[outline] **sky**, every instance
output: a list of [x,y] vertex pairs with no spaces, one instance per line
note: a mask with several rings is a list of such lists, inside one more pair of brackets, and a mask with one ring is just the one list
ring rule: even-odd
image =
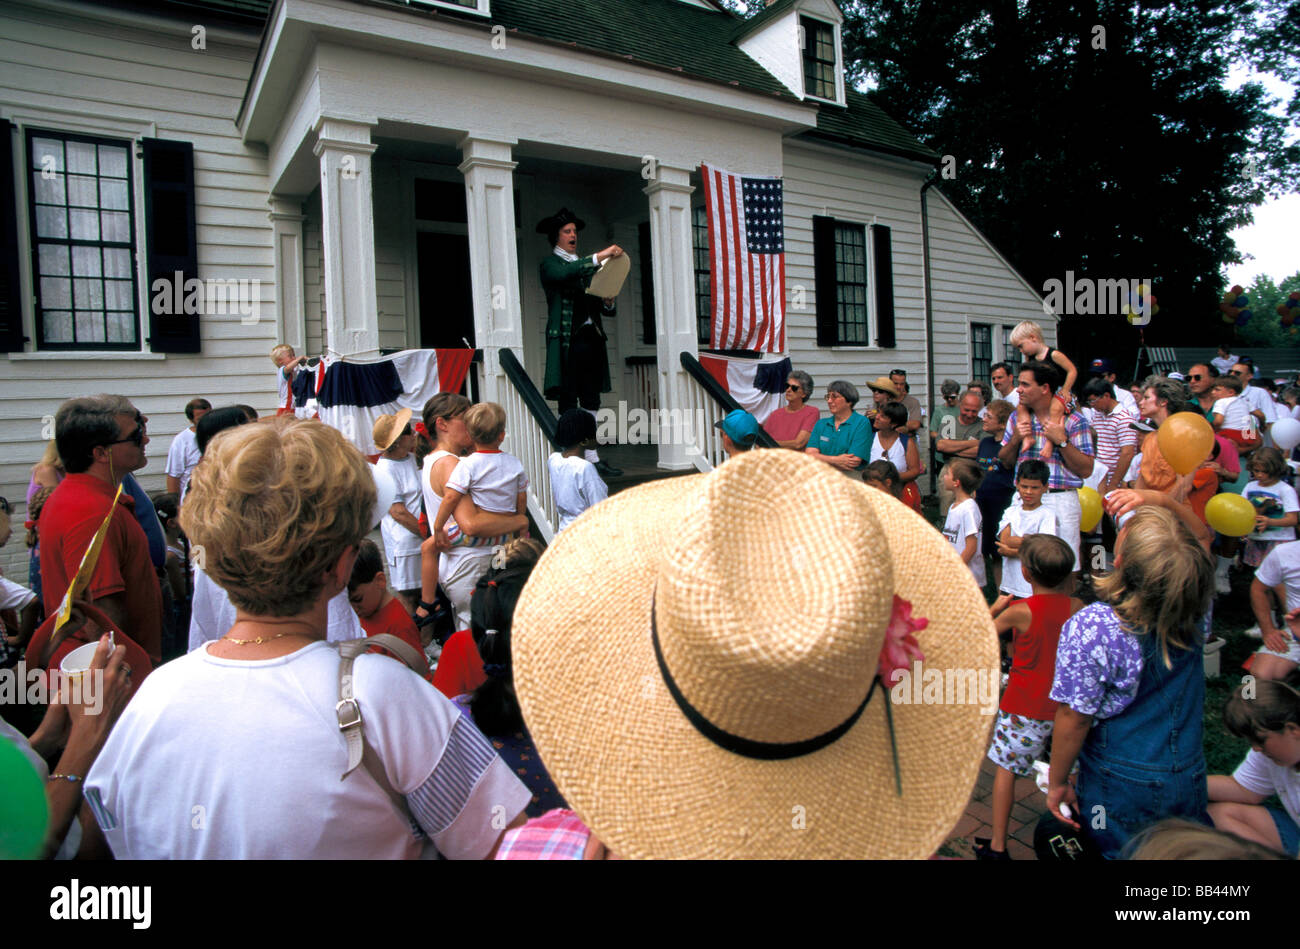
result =
[[[1300,219],[1300,193],[1293,192],[1280,198],[1268,201],[1255,209],[1253,223],[1230,233],[1245,261],[1241,264],[1228,266],[1226,270],[1228,284],[1247,286],[1260,274],[1267,274],[1275,283],[1300,271],[1300,232],[1296,226]],[[1276,99],[1285,100],[1291,95],[1291,87],[1275,77],[1250,73],[1246,70],[1234,69],[1229,73],[1229,86],[1234,88],[1247,81],[1259,81]]]

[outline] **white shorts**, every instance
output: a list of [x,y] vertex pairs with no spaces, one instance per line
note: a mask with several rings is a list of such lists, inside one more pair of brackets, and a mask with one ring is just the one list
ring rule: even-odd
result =
[[1288,630],[1282,630],[1287,642],[1285,648],[1281,651],[1274,651],[1263,645],[1257,650],[1257,654],[1269,655],[1281,658],[1292,663],[1300,664],[1300,644]]
[[480,555],[462,555],[453,560],[449,568],[447,554],[441,554],[439,565],[440,570],[439,584],[450,601],[456,616],[456,630],[468,629],[470,625],[470,601],[477,582],[490,567],[492,558],[490,549],[480,548],[470,548],[485,551]]
[[386,577],[390,586],[394,589],[400,591],[418,590],[422,587],[421,572],[421,556],[418,550],[414,554],[400,553],[395,556],[386,556]]
[[1069,545],[1074,555],[1074,571],[1080,570],[1080,530],[1081,510],[1077,490],[1067,490],[1044,493],[1041,504],[1054,512],[1058,525],[1056,535]]

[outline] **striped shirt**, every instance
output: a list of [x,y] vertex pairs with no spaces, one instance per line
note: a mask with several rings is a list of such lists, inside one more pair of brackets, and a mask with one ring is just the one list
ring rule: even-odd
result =
[[1121,449],[1125,447],[1132,447],[1136,450],[1138,442],[1137,433],[1131,426],[1138,419],[1122,406],[1117,405],[1109,415],[1099,409],[1094,409],[1091,421],[1096,437],[1096,458],[1111,471],[1115,470]]
[[[1037,450],[1041,443],[1043,426],[1037,417],[1031,413],[1033,437],[1021,441],[1017,462],[1017,470],[1024,461],[1039,458],[1048,465],[1050,473],[1047,489],[1080,488],[1084,480],[1066,467],[1060,445],[1055,445],[1050,459],[1041,459]],[[1071,445],[1083,454],[1090,456],[1094,455],[1091,432],[1085,419],[1078,412],[1073,412],[1065,420],[1066,435]],[[1017,415],[1012,413],[1000,444],[1006,446],[1017,434]]]

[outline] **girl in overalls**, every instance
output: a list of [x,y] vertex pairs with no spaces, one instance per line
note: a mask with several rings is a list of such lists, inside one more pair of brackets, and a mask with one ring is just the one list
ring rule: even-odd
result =
[[[1211,534],[1190,509],[1160,492],[1121,490],[1109,495],[1106,506],[1116,518],[1138,508],[1116,538],[1115,569],[1095,584],[1100,601],[1081,610],[1065,625],[1060,636],[1051,699],[1060,702],[1055,720],[1048,795],[1049,811],[1076,828],[1083,826],[1106,858],[1116,859],[1127,840],[1148,825],[1175,815],[1208,824],[1206,778],[1202,733],[1204,618],[1214,591],[1214,566],[1207,549]],[[1081,771],[1073,788],[1067,778],[1077,757]],[[1069,804],[1074,821],[1061,814],[1060,804]]]

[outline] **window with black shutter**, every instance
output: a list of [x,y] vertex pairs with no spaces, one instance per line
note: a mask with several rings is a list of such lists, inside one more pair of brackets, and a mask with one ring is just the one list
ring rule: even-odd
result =
[[21,352],[25,341],[22,322],[23,312],[21,290],[17,208],[12,144],[14,126],[8,120],[0,120],[0,352]]
[[883,348],[892,348],[896,347],[891,231],[889,227],[881,225],[871,225],[870,230],[874,271],[873,275],[875,295],[876,327],[877,345]]
[[868,265],[866,231],[863,225],[835,220],[829,217],[815,216],[813,220],[817,334],[819,346],[866,346],[871,344],[870,314],[868,308]]
[[[152,352],[195,353],[200,351],[199,319],[208,294],[186,293],[186,285],[196,286],[198,280],[193,151],[191,142],[142,139],[145,197],[148,296],[150,303],[149,342]],[[172,294],[170,300],[164,295],[167,290]]]

